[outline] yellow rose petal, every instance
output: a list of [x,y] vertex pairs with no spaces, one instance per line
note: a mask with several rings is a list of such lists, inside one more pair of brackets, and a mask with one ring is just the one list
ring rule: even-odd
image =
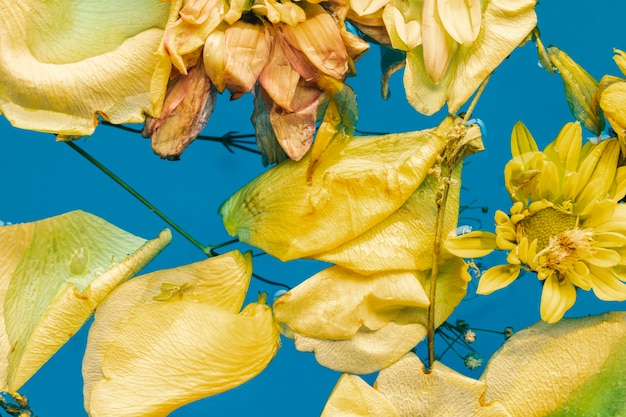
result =
[[411,308],[428,308],[428,298],[417,277],[416,272],[398,272],[380,273],[364,276],[338,266],[334,266],[324,270],[310,278],[276,300],[274,304],[274,313],[277,320],[286,324],[297,333],[311,338],[340,340],[350,338],[363,326],[370,330],[378,330],[394,318],[403,310]]
[[358,376],[349,374],[343,374],[340,378],[333,390],[322,412],[321,417],[340,417],[344,416],[361,417],[399,417],[399,414],[391,403],[385,396],[375,389],[370,386]]

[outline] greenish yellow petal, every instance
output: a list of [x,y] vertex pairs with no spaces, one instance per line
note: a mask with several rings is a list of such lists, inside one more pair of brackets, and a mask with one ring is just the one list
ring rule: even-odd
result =
[[0,323],[3,330],[0,336],[0,374],[2,390],[16,391],[75,333],[90,316],[95,308],[111,290],[140,270],[170,242],[171,234],[167,229],[155,240],[147,241],[124,231],[93,215],[80,211],[76,211],[31,223],[0,227],[0,251],[2,258],[0,265]]
[[485,256],[492,252],[496,247],[496,235],[490,232],[478,231],[474,231],[469,233],[454,237],[447,238],[444,243],[445,246],[448,251],[457,256],[464,258],[473,258]]
[[224,79],[226,88],[233,94],[232,98],[238,98],[243,94],[251,91],[269,58],[271,44],[268,34],[262,25],[239,20],[226,28],[224,38]]
[[370,137],[360,137],[345,141],[336,142],[331,151],[323,152],[309,182],[307,178],[310,152],[300,162],[285,161],[263,173],[236,193],[218,209],[229,234],[238,236],[241,241],[258,247],[282,260],[311,256],[334,248],[358,236],[386,218],[403,204],[422,182],[445,145],[445,137],[453,125],[452,119],[448,118],[438,128],[416,132]]
[[155,94],[164,94],[169,72],[169,60],[156,54],[170,10],[170,4],[149,0],[128,1],[116,0],[103,3],[98,1],[30,2],[13,2],[5,0],[0,3],[0,77],[0,110],[14,126],[26,129],[57,133],[63,135],[91,135],[96,127],[98,113],[113,123],[136,123],[144,120],[144,113],[159,113],[160,103],[151,103],[151,86],[154,82]]
[[420,46],[407,54],[407,63],[404,76],[404,84],[408,100],[415,109],[423,114],[430,115],[438,111],[448,99],[448,113],[456,113],[475,91],[487,76],[525,39],[536,24],[536,15],[534,11],[535,0],[518,1],[514,3],[502,0],[493,0],[488,2],[482,18],[481,28],[477,38],[469,48],[459,47],[453,62],[444,76],[437,84],[433,82],[426,71],[423,54]]
[[597,95],[598,82],[587,72],[565,53],[554,46],[548,47],[548,54],[552,63],[558,70],[559,75],[562,77],[565,89],[566,96],[570,110],[573,116],[583,124],[585,128],[598,135],[604,130],[604,117],[600,108]]
[[[606,415],[623,415],[624,402],[615,400],[624,397],[624,357],[626,342],[626,316],[622,311],[602,315],[573,319],[564,319],[555,324],[539,323],[512,336],[490,360],[480,380],[486,384],[487,389],[484,399],[486,403],[498,400],[513,417],[520,417],[580,415],[605,415],[606,410],[616,410]],[[572,406],[567,411],[566,404]]]
[[359,417],[399,417],[399,414],[389,400],[377,390],[370,386],[358,376],[349,374],[342,374],[331,394],[322,412],[321,417],[342,417],[346,416]]
[[424,365],[413,352],[407,354],[396,363],[380,372],[376,380],[376,388],[389,399],[398,411],[401,417],[428,416],[465,417],[469,416],[484,417],[509,417],[508,413],[498,401],[484,402],[483,397],[486,390],[486,383],[462,375],[439,362],[434,362],[430,373],[426,374]]
[[542,320],[551,323],[555,323],[560,320],[568,309],[572,307],[576,299],[576,290],[572,283],[566,280],[558,280],[558,272],[554,272],[544,280],[540,306],[540,312]]
[[296,349],[305,352],[314,352],[317,362],[321,365],[336,371],[357,374],[368,374],[392,365],[407,352],[417,345],[426,335],[426,327],[420,323],[399,324],[392,321],[376,331],[360,330],[349,340],[324,340],[309,338],[296,334],[294,338]]
[[277,321],[285,324],[295,332],[311,338],[341,340],[350,338],[363,326],[370,330],[378,330],[394,318],[403,310],[413,308],[427,308],[429,304],[427,295],[414,272],[400,272],[380,273],[364,276],[338,266],[332,266],[306,280],[276,300],[274,304],[274,314]]
[[499,265],[490,268],[481,275],[476,292],[482,294],[486,295],[503,288],[512,283],[519,275],[520,269],[520,265],[510,265]]

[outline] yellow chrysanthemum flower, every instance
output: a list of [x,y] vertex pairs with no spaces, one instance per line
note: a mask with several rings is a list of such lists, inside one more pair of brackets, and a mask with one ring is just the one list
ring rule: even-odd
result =
[[[511,145],[513,158],[505,168],[505,184],[514,203],[509,214],[499,211],[495,213],[496,239],[482,232],[471,233],[449,241],[446,245],[450,251],[460,256],[481,256],[489,252],[491,247],[509,251],[506,264],[492,267],[481,276],[477,292],[487,294],[507,286],[517,278],[522,269],[536,272],[538,279],[544,281],[540,310],[542,319],[548,322],[559,321],[576,300],[576,287],[586,290],[592,289],[599,299],[621,301],[626,300],[626,251],[626,206],[618,203],[626,191],[626,167],[616,168],[620,151],[617,139],[610,139],[597,144],[590,142],[582,146],[582,131],[579,123],[567,124],[552,143],[541,152],[524,124],[518,123],[513,130]],[[476,249],[479,241],[482,249]]]
[[[605,116],[617,134],[624,154],[626,152],[626,116],[623,110],[626,103],[626,86],[625,79],[609,75],[605,75],[601,80],[598,90],[599,104]],[[614,59],[621,72],[626,76],[626,52],[616,49]]]

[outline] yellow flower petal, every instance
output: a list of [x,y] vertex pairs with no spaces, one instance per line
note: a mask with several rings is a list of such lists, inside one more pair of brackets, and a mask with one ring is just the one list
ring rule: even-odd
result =
[[[151,0],[125,1],[118,0],[104,3],[93,1],[73,1],[36,4],[25,2],[15,3],[3,1],[0,23],[0,110],[13,125],[21,128],[69,135],[91,135],[97,124],[97,113],[113,123],[136,123],[144,120],[144,113],[158,113],[160,104],[151,103],[150,91],[152,82],[163,96],[170,68],[168,60],[156,55],[171,4]],[[161,71],[164,62],[168,65]],[[81,16],[71,19],[67,16]]]
[[[269,307],[263,304],[252,303],[238,315],[230,313],[217,307],[190,301],[181,300],[145,306],[132,317],[114,337],[111,333],[107,337],[111,342],[105,352],[101,365],[103,378],[95,383],[91,392],[86,392],[85,398],[89,398],[88,409],[91,415],[104,416],[117,416],[121,415],[142,417],[167,415],[180,406],[202,398],[220,393],[240,385],[260,373],[276,354],[280,341]],[[116,314],[109,309],[115,309],[114,301],[108,301],[104,311],[99,311],[100,317],[106,314]],[[86,361],[84,366],[93,367],[98,365]],[[97,328],[97,318],[93,325]]]
[[157,239],[147,242],[120,229],[93,215],[80,211],[76,211],[36,222],[0,227],[0,322],[2,330],[0,337],[0,384],[2,390],[16,391],[77,331],[90,316],[98,303],[115,287],[136,273],[167,245],[171,238],[170,230],[164,230]]
[[431,82],[435,84],[439,83],[447,72],[458,46],[445,29],[437,12],[437,0],[424,0],[422,7],[422,46],[421,51],[424,64],[424,68]]
[[[251,274],[251,256],[234,251],[204,261],[170,270],[159,271],[135,278],[117,289],[99,307],[90,331],[83,366],[85,408],[93,415],[104,416],[108,415],[149,416],[165,415],[186,403],[233,388],[250,379],[263,370],[275,354],[280,344],[278,332],[269,308],[261,296],[258,303],[249,304],[239,313]],[[144,353],[150,348],[150,356]]]
[[554,272],[544,280],[544,282],[541,299],[540,309],[541,319],[549,323],[554,323],[560,320],[568,309],[572,307],[576,299],[576,291],[572,283],[566,280],[559,281],[558,277],[558,273]]
[[626,136],[626,117],[622,110],[626,105],[626,83],[622,81],[623,82],[616,82],[607,87],[602,93],[600,97],[600,104],[605,116],[623,143]]
[[500,265],[489,268],[486,272],[481,275],[476,292],[482,294],[486,295],[503,288],[512,283],[519,275],[520,269],[520,265],[510,265]]
[[465,258],[473,258],[485,256],[492,252],[496,247],[496,235],[490,232],[478,231],[474,231],[469,233],[455,237],[448,238],[444,243],[445,246],[448,251],[457,256]]
[[469,47],[477,37],[481,28],[482,8],[480,0],[437,0],[437,9],[443,25],[448,33],[455,41],[464,46]]
[[421,26],[422,6],[421,2],[413,2],[406,0],[394,0],[385,6],[382,17],[389,35],[393,48],[406,51],[410,50],[418,46],[422,43],[422,30]]
[[462,375],[439,362],[435,362],[432,367],[431,373],[427,374],[424,370],[424,366],[417,356],[412,352],[407,354],[393,365],[381,371],[376,380],[376,388],[389,399],[398,411],[401,417],[428,416],[464,417],[468,416],[485,417],[508,417],[509,415],[499,402],[495,401],[485,403],[482,398],[486,390],[486,383]]
[[550,46],[547,51],[551,62],[557,70],[563,81],[567,99],[571,114],[584,125],[586,129],[598,135],[604,130],[604,117],[600,108],[597,95],[598,82],[569,56],[564,52],[554,46]]
[[356,375],[342,374],[331,394],[322,412],[321,417],[340,417],[344,416],[361,417],[399,417],[398,412],[387,398]]
[[553,161],[560,161],[562,166],[566,172],[573,172],[577,170],[580,156],[581,148],[582,129],[579,122],[565,124],[555,139],[544,151]]
[[280,29],[289,43],[299,51],[303,53],[314,66],[322,72],[338,80],[343,79],[348,69],[348,55],[342,40],[340,32],[332,16],[321,6],[316,4],[306,3],[305,11],[307,16],[306,20],[294,26],[281,25]]
[[306,280],[276,300],[274,304],[274,313],[277,321],[284,323],[297,333],[311,338],[340,340],[351,338],[363,325],[370,330],[377,330],[393,319],[402,310],[413,308],[427,308],[429,304],[427,296],[414,272],[381,273],[365,276],[338,266],[332,266]]
[[224,77],[225,63],[224,53],[225,49],[225,27],[214,30],[208,35],[203,49],[203,61],[205,70],[211,81],[220,93],[222,93],[227,85]]
[[538,152],[538,148],[534,139],[531,133],[525,125],[519,120],[514,126],[511,135],[511,152],[514,160],[519,159],[522,165],[523,170],[526,170],[529,166],[529,160],[533,157],[535,152]]
[[317,362],[321,365],[336,371],[357,374],[368,374],[392,365],[407,352],[417,345],[426,335],[426,326],[417,323],[401,324],[390,322],[377,331],[360,330],[349,340],[324,340],[309,338],[296,334],[294,338],[296,349],[305,352],[314,352]]
[[592,265],[588,265],[591,278],[591,285],[595,294],[599,299],[607,301],[626,301],[626,284],[620,280],[620,278],[613,273],[611,269],[599,267]]
[[[419,187],[403,205],[387,218],[358,237],[336,248],[313,257],[313,258],[341,265],[352,270],[366,274],[376,271],[391,270],[424,270],[432,268],[437,211],[436,196],[440,189],[440,180],[429,174]],[[456,228],[458,219],[462,161],[454,170],[447,200],[442,231],[444,237]],[[450,258],[450,254],[442,250],[439,258],[441,262]]]
[[[626,316],[622,311],[596,316],[574,319],[564,319],[555,324],[539,323],[514,334],[490,360],[480,380],[486,384],[485,403],[500,402],[513,417],[544,416],[549,415],[576,394],[584,394],[584,388],[588,390],[582,409],[573,406],[559,415],[601,415],[608,410],[602,407],[592,411],[587,408],[600,397],[607,395],[605,405],[613,404],[621,407],[613,408],[618,416],[623,414],[623,403],[619,399],[623,394],[623,358],[621,364],[611,360],[614,356],[624,358],[624,345],[626,341]],[[622,393],[615,396],[614,389],[621,386]],[[606,379],[611,373],[611,369],[617,370],[617,374],[613,373],[613,379]]]
[[307,182],[307,175],[310,153],[299,162],[285,161],[262,174],[236,193],[219,208],[226,229],[232,235],[238,235],[240,240],[260,248],[282,260],[311,256],[334,248],[358,236],[386,218],[403,204],[422,182],[445,145],[444,139],[453,124],[452,119],[448,117],[439,128],[424,131],[373,137],[362,137],[336,143],[336,147],[323,153],[312,176],[311,181]]
[[268,34],[262,25],[249,23],[239,20],[225,29],[224,48],[224,78],[226,87],[233,94],[233,98],[237,98],[243,94],[251,91],[268,60],[270,52],[270,42]]

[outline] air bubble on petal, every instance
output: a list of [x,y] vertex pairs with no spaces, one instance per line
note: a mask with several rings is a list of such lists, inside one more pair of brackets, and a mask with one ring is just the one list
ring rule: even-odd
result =
[[278,290],[274,293],[272,303],[273,304],[279,297],[288,292],[287,290],[281,289],[282,290]]
[[457,227],[454,232],[455,236],[459,236],[467,234],[471,232],[472,232],[472,227],[469,225],[462,225],[458,227]]

